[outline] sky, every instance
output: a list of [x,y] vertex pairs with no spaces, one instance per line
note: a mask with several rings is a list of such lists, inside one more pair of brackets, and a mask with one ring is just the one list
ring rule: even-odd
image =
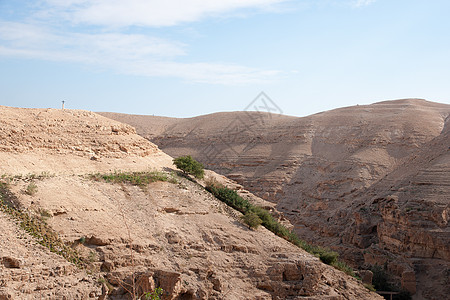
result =
[[66,108],[176,117],[190,117],[222,111],[237,111],[245,109],[263,91],[284,115],[303,116],[340,107],[404,98],[421,98],[450,105],[450,0],[185,0],[0,0],[0,105],[21,107],[60,108],[64,99]]

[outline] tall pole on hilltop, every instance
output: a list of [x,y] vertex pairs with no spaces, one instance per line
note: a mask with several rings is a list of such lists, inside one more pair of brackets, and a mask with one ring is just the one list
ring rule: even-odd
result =
[[64,111],[64,106],[65,102],[63,99],[62,104],[62,108]]

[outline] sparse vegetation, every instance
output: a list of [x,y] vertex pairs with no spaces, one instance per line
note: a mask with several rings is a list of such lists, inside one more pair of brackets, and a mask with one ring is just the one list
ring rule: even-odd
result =
[[35,180],[42,180],[48,178],[53,177],[56,175],[49,173],[51,172],[42,172],[38,174],[36,173],[22,174],[14,175],[2,174],[1,177],[4,181],[9,182],[21,180],[27,182]]
[[195,160],[195,159],[188,155],[189,156],[182,156],[174,159],[173,161],[175,165],[178,169],[182,170],[185,175],[188,174],[192,175],[198,179],[202,179],[204,176],[204,165],[199,162]]
[[12,205],[17,202],[14,195],[8,190],[8,185],[4,182],[0,182],[0,210],[9,215],[18,222],[19,226],[36,239],[38,243],[48,248],[50,251],[60,255],[70,262],[73,263],[79,267],[83,267],[85,263],[80,255],[73,249],[65,244],[58,236],[58,234],[43,221],[39,217],[31,215],[17,208]]
[[337,269],[342,271],[349,275],[350,275],[360,280],[361,279],[357,277],[354,272],[353,269],[344,262],[338,259],[339,258],[337,254],[336,259],[336,261],[331,265]]
[[259,222],[256,220],[260,219],[262,225],[277,235],[289,241],[295,245],[320,258],[321,261],[334,267],[352,276],[355,276],[353,270],[343,262],[338,260],[338,253],[318,246],[311,245],[301,239],[293,232],[277,221],[270,213],[270,212],[261,207],[256,206],[252,204],[247,200],[239,196],[237,192],[222,185],[209,181],[207,184],[206,189],[210,192],[217,198],[230,206],[244,214],[243,220],[251,227],[253,227],[246,221],[251,218],[252,222]]
[[109,293],[113,291],[114,289],[114,288],[105,278],[101,277],[98,278],[98,283],[103,284],[107,287]]
[[253,212],[247,212],[246,214],[242,216],[243,221],[251,228],[253,229],[257,229],[262,223],[262,221],[259,217],[258,215]]
[[89,253],[88,260],[91,263],[95,262],[97,259],[97,254],[96,252],[91,250]]
[[121,172],[117,171],[117,172],[109,174],[102,174],[98,173],[89,175],[90,178],[97,181],[104,181],[114,183],[128,183],[132,185],[138,186],[144,190],[150,182],[165,181],[172,183],[178,183],[178,182],[174,175],[165,173],[160,171],[138,172]]
[[37,211],[37,213],[39,217],[42,222],[47,223],[47,220],[53,216],[49,211],[45,209],[39,208]]
[[41,217],[46,218],[51,218],[53,216],[49,211],[45,209],[39,208],[38,210],[38,214],[39,213]]
[[77,240],[79,244],[85,244],[86,240],[86,237],[82,236],[84,237],[81,237]]
[[32,182],[26,187],[25,192],[26,194],[32,196],[36,194],[38,190],[38,189],[37,185],[33,182]]
[[376,292],[376,290],[372,284],[364,283],[363,282],[364,287],[365,287],[369,290],[373,292]]
[[146,293],[144,296],[144,299],[149,300],[160,300],[164,292],[164,290],[160,287],[159,287],[154,290],[154,291]]

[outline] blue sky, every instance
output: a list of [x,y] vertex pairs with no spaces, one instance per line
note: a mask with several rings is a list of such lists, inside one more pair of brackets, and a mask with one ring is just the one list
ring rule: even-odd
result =
[[188,117],[220,111],[243,110],[262,90],[288,115],[302,116],[338,107],[411,97],[450,104],[450,1],[399,0],[205,0],[0,0],[0,105],[27,107],[59,107],[64,99],[68,108],[181,117]]

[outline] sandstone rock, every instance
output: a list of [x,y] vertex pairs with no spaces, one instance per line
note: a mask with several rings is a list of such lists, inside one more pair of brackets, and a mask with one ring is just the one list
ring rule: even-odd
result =
[[369,270],[360,270],[358,273],[361,278],[362,282],[368,284],[372,284],[373,274],[373,272]]
[[104,238],[97,237],[95,236],[91,236],[91,237],[86,239],[85,242],[85,243],[89,245],[102,246],[108,245],[111,242],[108,239]]
[[13,292],[8,289],[4,288],[0,288],[0,300],[8,300],[13,299]]
[[414,271],[404,271],[401,276],[401,283],[402,289],[403,289],[411,293],[411,294],[415,294],[416,292],[416,279]]
[[101,268],[100,266],[101,271],[106,272],[110,272],[114,270],[114,263],[110,261],[104,261],[101,266]]
[[7,268],[20,268],[22,264],[20,260],[16,258],[10,257],[2,257],[2,264]]
[[136,279],[136,291],[137,295],[141,296],[147,293],[151,292],[156,288],[155,281],[153,277],[153,274],[147,273],[145,274],[139,275]]
[[178,233],[171,231],[173,232],[167,232],[166,235],[167,241],[168,239],[169,244],[177,244],[181,242],[181,239]]
[[283,277],[283,281],[293,281],[300,280],[302,279],[302,275],[299,268],[296,264],[285,264],[284,266]]
[[213,289],[216,291],[221,292],[222,290],[222,283],[220,279],[221,278],[214,277],[212,278],[210,279],[212,280],[210,280],[213,285]]
[[157,270],[154,275],[157,283],[157,286],[161,287],[166,295],[171,295],[173,296],[167,298],[170,299],[175,299],[176,295],[178,295],[181,289],[181,285],[180,278],[181,274],[177,272],[168,271],[162,270]]

